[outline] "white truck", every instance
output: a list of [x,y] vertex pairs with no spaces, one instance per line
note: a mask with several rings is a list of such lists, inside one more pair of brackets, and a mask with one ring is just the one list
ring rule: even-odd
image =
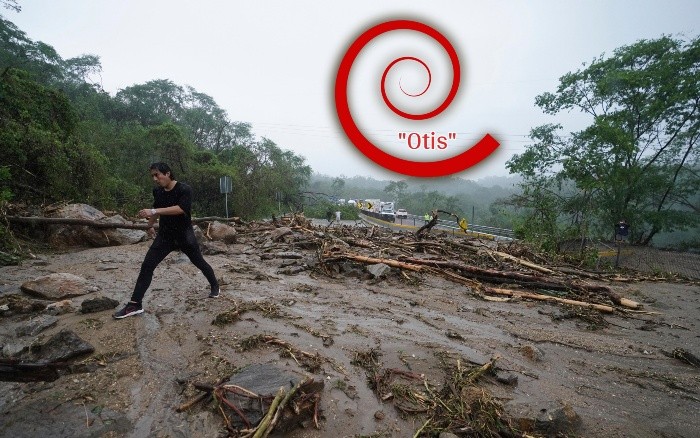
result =
[[383,213],[389,213],[393,214],[394,212],[394,202],[392,201],[386,201],[384,202],[380,202],[380,212]]

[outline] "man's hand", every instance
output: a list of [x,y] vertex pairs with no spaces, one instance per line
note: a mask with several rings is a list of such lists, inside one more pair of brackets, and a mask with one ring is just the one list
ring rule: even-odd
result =
[[156,234],[154,227],[152,227],[152,226],[148,228],[147,233],[150,236],[148,237],[154,238]]
[[143,218],[149,218],[155,215],[154,210],[155,209],[143,209],[138,212],[138,217]]

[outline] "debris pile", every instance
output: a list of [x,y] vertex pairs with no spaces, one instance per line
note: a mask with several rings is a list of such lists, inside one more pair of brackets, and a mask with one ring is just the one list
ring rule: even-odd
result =
[[[567,266],[544,265],[548,261],[517,242],[496,242],[442,232],[416,234],[374,226],[368,227],[354,227],[343,225],[322,227],[314,226],[300,214],[274,220],[279,227],[271,228],[255,240],[263,250],[262,259],[304,258],[295,250],[315,248],[320,271],[329,276],[349,270],[345,262],[367,266],[368,272],[373,272],[374,267],[383,265],[398,269],[399,274],[408,282],[420,282],[420,275],[436,275],[465,286],[472,293],[488,300],[508,301],[525,299],[551,302],[597,310],[604,313],[638,311],[642,308],[639,303],[618,295],[607,286],[595,284],[588,280],[606,280],[605,274],[594,274]],[[279,272],[291,275],[316,266],[307,259],[298,270]],[[254,228],[258,234],[262,229],[259,225]],[[288,267],[289,263],[283,263],[280,267]]]

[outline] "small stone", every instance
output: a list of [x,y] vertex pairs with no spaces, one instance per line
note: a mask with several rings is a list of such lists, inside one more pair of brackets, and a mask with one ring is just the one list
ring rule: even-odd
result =
[[530,345],[526,345],[520,348],[521,353],[527,358],[533,361],[538,362],[542,361],[544,357],[544,352],[536,346]]
[[380,264],[375,264],[367,266],[367,271],[375,278],[380,278],[386,274],[387,272],[391,270],[391,268],[387,265],[383,263],[378,263]]
[[64,300],[53,303],[46,306],[45,311],[47,314],[54,315],[59,315],[72,312],[75,310],[73,304],[71,300]]
[[381,410],[379,410],[374,413],[374,418],[379,421],[381,421],[385,418],[386,414]]
[[495,376],[497,381],[503,384],[511,386],[516,386],[518,383],[518,378],[516,374],[501,371],[497,371]]

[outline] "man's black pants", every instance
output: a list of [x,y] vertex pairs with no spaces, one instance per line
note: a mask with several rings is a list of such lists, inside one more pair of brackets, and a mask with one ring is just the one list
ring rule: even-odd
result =
[[140,271],[131,299],[134,302],[141,303],[145,293],[151,283],[154,270],[165,257],[171,252],[175,250],[181,250],[197,268],[199,268],[209,282],[212,290],[218,289],[218,282],[211,266],[204,260],[192,228],[188,227],[183,234],[175,236],[164,236],[159,232],[147,253],[142,263]]

